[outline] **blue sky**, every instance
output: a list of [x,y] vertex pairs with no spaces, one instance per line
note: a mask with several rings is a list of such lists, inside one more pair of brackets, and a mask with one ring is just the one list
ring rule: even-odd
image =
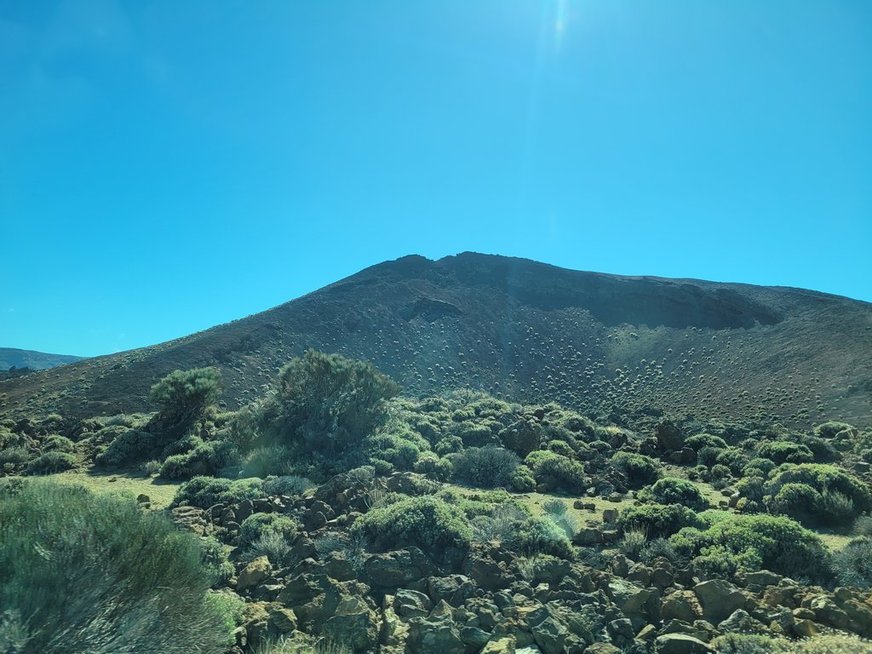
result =
[[91,356],[155,343],[272,307],[377,262],[416,252],[433,258],[468,250],[527,257],[571,268],[807,287],[872,301],[872,4],[863,0],[707,0],[551,0],[187,1],[49,0],[0,3],[0,345]]

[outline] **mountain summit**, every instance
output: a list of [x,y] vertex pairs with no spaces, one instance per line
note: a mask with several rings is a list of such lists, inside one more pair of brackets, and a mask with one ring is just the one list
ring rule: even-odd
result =
[[416,255],[385,262],[275,308],[192,335],[150,347],[90,359],[0,383],[0,407],[12,413],[53,411],[78,416],[147,410],[148,387],[174,369],[214,365],[222,370],[226,406],[234,408],[259,396],[284,362],[310,348],[369,360],[400,383],[407,394],[423,394],[470,386],[516,401],[556,401],[587,412],[678,413],[725,420],[763,418],[796,425],[834,418],[862,424],[872,419],[872,304],[801,289],[651,277],[632,277],[569,270],[524,259],[465,253],[433,261]]

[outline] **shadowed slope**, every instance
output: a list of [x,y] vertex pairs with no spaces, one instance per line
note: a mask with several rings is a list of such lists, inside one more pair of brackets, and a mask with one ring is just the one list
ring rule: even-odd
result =
[[521,401],[555,400],[586,411],[607,412],[617,406],[629,411],[665,410],[726,419],[766,417],[802,424],[831,417],[867,424],[872,413],[872,304],[796,289],[644,277],[628,277],[567,270],[527,260],[467,253],[434,261],[414,255],[378,265],[271,310],[163,344],[94,359],[0,383],[0,404],[14,413],[53,410],[78,415],[145,410],[148,386],[173,369],[219,365],[225,380],[224,402],[232,408],[258,397],[283,363],[310,347],[370,360],[401,383],[407,393],[432,392],[467,385]]

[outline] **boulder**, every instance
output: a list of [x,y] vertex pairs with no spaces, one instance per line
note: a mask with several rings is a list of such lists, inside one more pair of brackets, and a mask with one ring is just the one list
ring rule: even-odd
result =
[[745,608],[747,598],[736,586],[722,579],[713,579],[696,584],[693,589],[703,609],[703,617],[712,624],[718,624],[738,609]]
[[457,574],[444,577],[430,577],[427,581],[427,587],[428,593],[433,602],[437,602],[441,600],[445,600],[452,606],[461,606],[465,600],[475,595],[476,589],[475,584],[466,576]]
[[432,603],[429,597],[425,594],[418,591],[407,589],[398,589],[394,598],[393,607],[396,614],[404,618],[421,617],[429,615],[432,608]]
[[382,588],[397,588],[431,575],[436,571],[433,563],[419,548],[411,547],[406,549],[398,550],[382,554],[375,554],[365,560],[363,574],[364,580],[373,587]]
[[631,583],[615,577],[608,585],[607,592],[626,617],[630,619],[637,630],[645,624],[651,622],[660,622],[660,601],[659,592],[652,588],[642,588]]
[[659,636],[655,639],[658,654],[707,654],[715,652],[708,644],[692,636],[678,633],[672,633]]
[[244,591],[255,587],[270,576],[272,569],[267,556],[259,556],[245,566],[238,576],[236,587],[238,591]]
[[839,607],[833,599],[826,595],[820,595],[811,599],[807,608],[814,612],[815,617],[815,621],[833,628],[842,630],[848,627],[850,620],[847,613]]
[[292,609],[280,606],[273,606],[269,612],[269,626],[280,634],[284,634],[292,632],[297,629],[297,617]]
[[460,628],[460,636],[462,641],[469,647],[477,651],[481,650],[490,640],[490,634],[478,627],[469,625]]
[[590,645],[584,650],[584,654],[620,654],[621,650],[610,643],[602,642],[598,642]]
[[748,612],[743,609],[738,609],[718,625],[718,629],[726,633],[755,634],[766,634],[769,630],[765,625],[751,616]]
[[500,637],[489,641],[480,652],[480,654],[516,654],[515,641],[512,637]]
[[774,586],[779,584],[783,578],[782,576],[767,570],[761,570],[757,571],[749,572],[744,575],[744,581],[746,585],[751,586],[759,587]]
[[626,618],[622,618],[610,621],[606,626],[610,639],[614,644],[620,647],[625,647],[632,643],[636,633],[630,620]]
[[680,450],[684,447],[684,437],[677,425],[669,420],[664,420],[655,425],[655,435],[658,445],[665,451]]
[[353,652],[370,652],[374,650],[378,641],[379,627],[379,621],[377,615],[362,598],[353,596],[343,597],[332,616],[325,621],[322,630],[323,634],[335,642],[340,642],[352,648]]
[[409,623],[409,631],[406,643],[406,651],[412,654],[465,654],[466,646],[460,636],[459,629],[454,622],[449,606],[447,612],[444,607],[448,605],[441,601],[428,618],[412,618]]
[[663,620],[670,620],[675,619],[690,623],[702,616],[702,608],[696,596],[692,591],[682,590],[673,593],[662,599],[661,604],[661,616]]

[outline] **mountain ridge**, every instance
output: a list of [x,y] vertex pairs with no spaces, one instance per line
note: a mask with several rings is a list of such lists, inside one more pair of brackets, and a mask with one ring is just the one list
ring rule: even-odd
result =
[[34,350],[6,347],[0,347],[0,371],[5,371],[12,367],[19,368],[28,368],[34,370],[42,370],[77,361],[83,358],[78,356],[49,353]]
[[10,413],[53,410],[74,415],[147,410],[147,387],[173,369],[216,364],[226,380],[223,400],[229,408],[253,400],[265,391],[281,364],[310,347],[370,360],[397,379],[410,394],[424,394],[468,386],[518,401],[555,400],[592,413],[607,413],[613,409],[696,413],[721,419],[773,416],[790,424],[838,417],[867,423],[872,412],[872,304],[806,289],[648,276],[627,276],[566,269],[526,259],[463,252],[434,261],[415,254],[380,263],[273,308],[161,344],[79,362],[59,375],[40,373],[0,384],[0,401]]

